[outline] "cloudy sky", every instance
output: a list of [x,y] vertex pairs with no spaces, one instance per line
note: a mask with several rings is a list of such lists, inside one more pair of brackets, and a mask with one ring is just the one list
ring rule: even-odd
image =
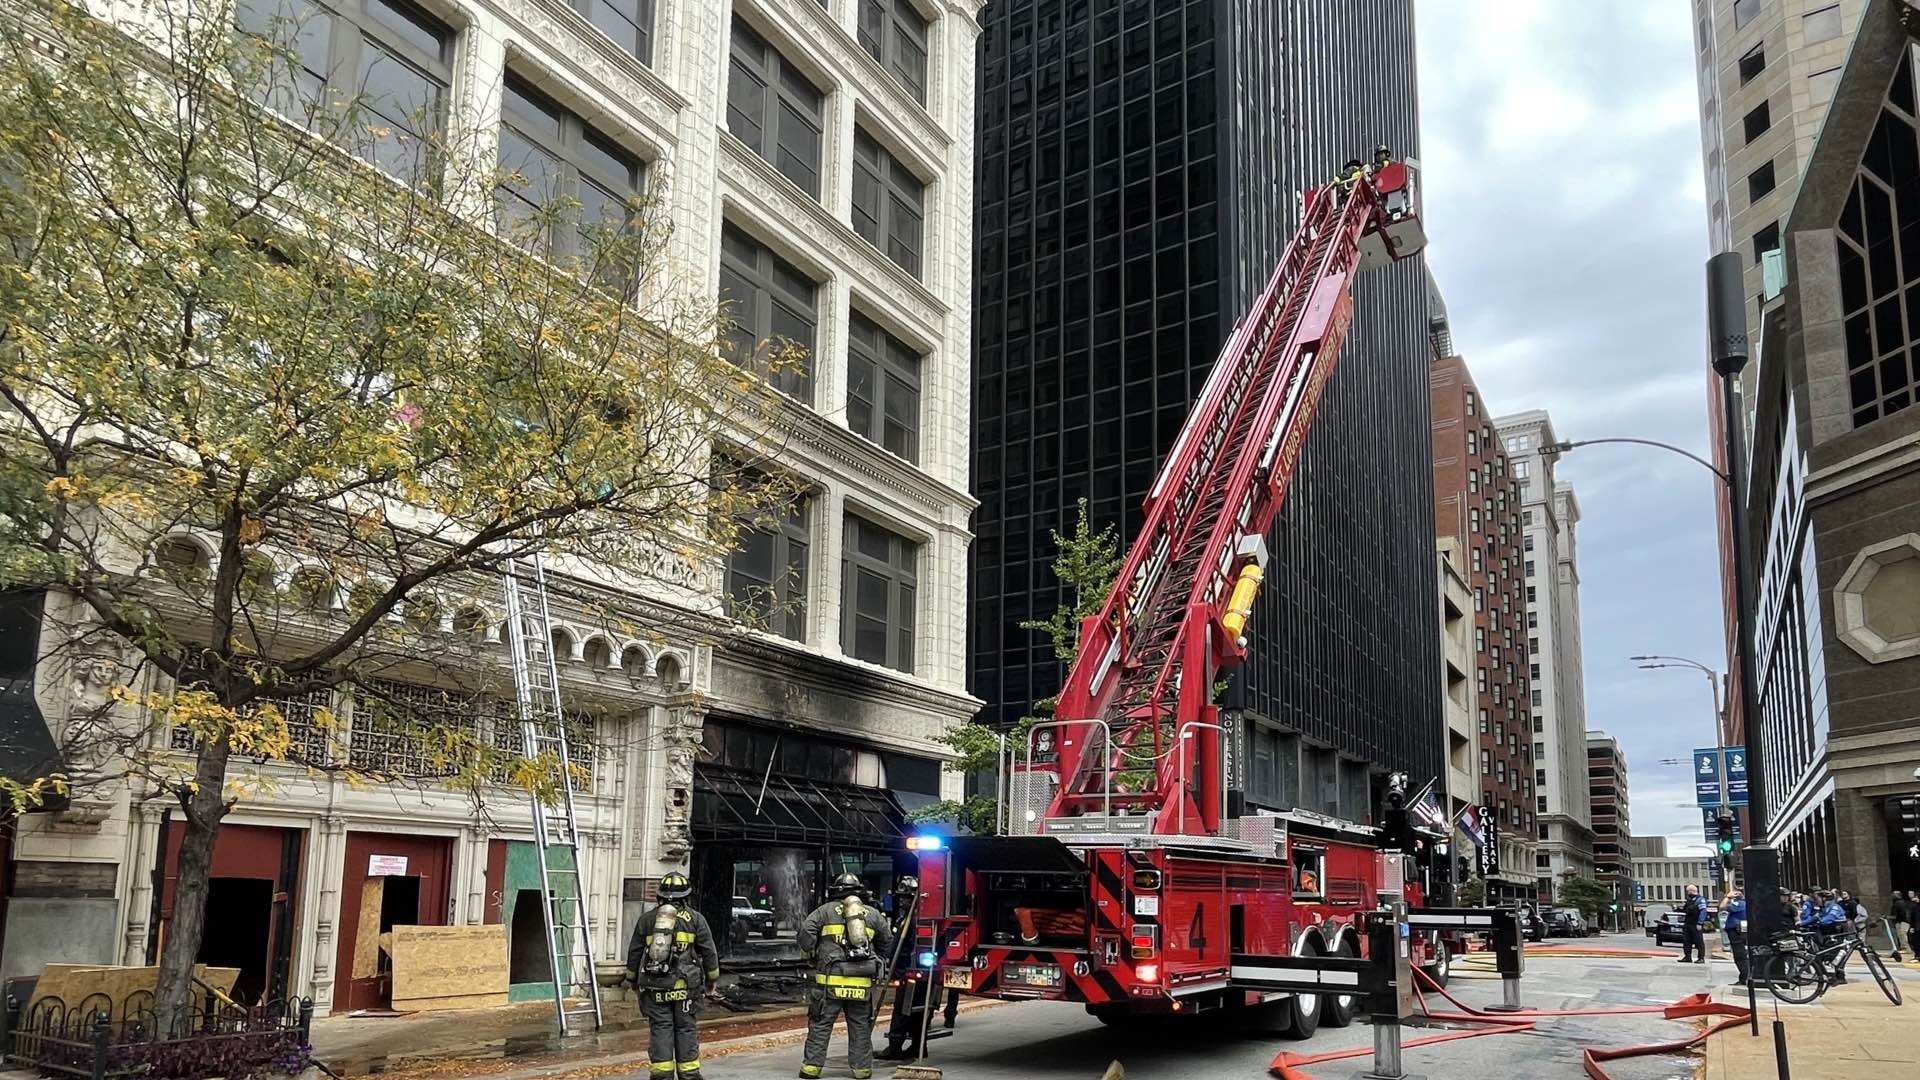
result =
[[[1556,0],[1420,0],[1417,6],[1428,258],[1448,304],[1454,336],[1489,404],[1498,414],[1545,408],[1562,439],[1632,436],[1661,440],[1707,454],[1702,266],[1708,252],[1688,4],[1648,2],[1577,4]],[[1583,510],[1578,541],[1588,726],[1618,736],[1629,759],[1632,831],[1701,845],[1687,769],[1657,764],[1711,741],[1711,707],[1706,678],[1690,670],[1640,671],[1627,656],[1661,652],[1722,664],[1711,474],[1677,456],[1632,446],[1599,446],[1571,452],[1557,473],[1576,488]]]

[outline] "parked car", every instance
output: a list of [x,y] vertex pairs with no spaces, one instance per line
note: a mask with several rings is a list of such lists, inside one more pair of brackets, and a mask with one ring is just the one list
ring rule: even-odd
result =
[[1517,909],[1520,916],[1522,936],[1526,941],[1541,942],[1547,934],[1547,925],[1533,906],[1523,904]]
[[1684,930],[1683,926],[1684,914],[1680,911],[1669,911],[1662,914],[1651,930],[1657,945],[1662,946],[1669,944],[1680,946],[1684,945]]
[[756,932],[766,939],[776,937],[776,913],[770,910],[754,907],[745,896],[733,896],[732,901],[732,918],[736,926],[743,924],[749,932]]
[[1549,914],[1547,921],[1547,935],[1554,937],[1584,937],[1588,935],[1587,925],[1583,915],[1576,909],[1556,909]]

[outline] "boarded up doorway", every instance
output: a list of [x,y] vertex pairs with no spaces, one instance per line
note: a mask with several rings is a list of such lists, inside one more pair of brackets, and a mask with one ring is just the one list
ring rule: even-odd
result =
[[359,833],[348,833],[342,880],[341,925],[334,1009],[340,1011],[388,1009],[391,1002],[391,967],[380,946],[380,935],[399,925],[445,926],[450,923],[451,838]]

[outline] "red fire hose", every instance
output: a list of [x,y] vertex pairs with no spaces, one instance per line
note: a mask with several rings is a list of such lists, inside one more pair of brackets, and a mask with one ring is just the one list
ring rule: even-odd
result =
[[[1537,1027],[1537,1018],[1657,1013],[1674,1020],[1703,1016],[1726,1017],[1691,1037],[1657,1044],[1608,1049],[1583,1049],[1583,1065],[1589,1080],[1612,1080],[1600,1062],[1630,1057],[1679,1052],[1698,1044],[1715,1033],[1747,1022],[1749,1011],[1741,1006],[1710,1000],[1706,993],[1690,995],[1673,1003],[1556,1010],[1526,1010],[1524,1014],[1491,1013],[1465,1004],[1436,984],[1425,972],[1414,968],[1416,994],[1425,1017],[1436,1020],[1484,1025],[1474,1030],[1453,1031],[1410,1039],[1401,1043],[1405,1049],[1476,1037],[1529,1031]],[[1280,1080],[1316,1080],[1312,1075],[1299,1070],[1304,1066],[1371,1055],[1369,1046],[1352,1049],[1309,1055],[1281,1052],[1272,1061],[1269,1072]],[[1456,1008],[1454,1012],[1436,1012],[1429,1007],[1422,986],[1423,982]]]

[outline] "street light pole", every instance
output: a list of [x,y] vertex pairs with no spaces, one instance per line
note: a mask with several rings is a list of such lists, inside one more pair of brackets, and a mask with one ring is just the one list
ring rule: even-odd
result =
[[1777,928],[1778,906],[1771,902],[1779,885],[1777,855],[1770,843],[1766,802],[1767,788],[1754,650],[1757,623],[1755,573],[1746,502],[1748,475],[1743,415],[1740,405],[1739,378],[1750,357],[1743,279],[1744,261],[1740,251],[1716,253],[1707,262],[1707,301],[1711,363],[1722,382],[1722,409],[1728,461],[1727,504],[1730,516],[1737,603],[1737,650],[1744,741],[1748,767],[1750,836],[1744,854],[1745,881],[1755,928],[1766,941]]
[[[1684,657],[1654,654],[1630,656],[1641,669],[1654,670],[1678,667],[1689,667],[1704,673],[1708,681],[1714,708],[1714,745],[1717,749],[1725,743],[1721,722],[1722,706],[1721,686],[1725,676],[1699,661]],[[1719,795],[1719,816],[1732,816],[1732,811],[1729,802],[1729,778],[1724,764],[1718,771]],[[1662,764],[1678,759],[1663,759]],[[1691,768],[1692,762],[1686,764]]]

